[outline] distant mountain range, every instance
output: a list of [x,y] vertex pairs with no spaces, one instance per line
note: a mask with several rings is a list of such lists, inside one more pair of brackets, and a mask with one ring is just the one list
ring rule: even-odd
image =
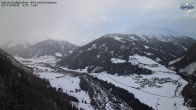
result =
[[44,41],[43,41],[35,44],[29,47],[24,50],[21,56],[25,58],[37,57],[41,56],[50,55],[54,56],[57,54],[55,53],[59,53],[63,56],[66,56],[70,54],[70,53],[76,49],[77,49],[77,46],[73,44],[66,41],[58,41],[49,39]]
[[2,44],[1,48],[2,48],[9,53],[14,56],[18,56],[20,57],[27,58],[43,56],[48,55],[57,56],[61,57],[69,55],[71,52],[78,48],[79,47],[75,45],[66,41],[60,41],[48,39],[37,43],[33,45],[32,45],[25,43],[21,44],[21,43],[11,46],[10,45],[9,47],[10,43],[6,43]]

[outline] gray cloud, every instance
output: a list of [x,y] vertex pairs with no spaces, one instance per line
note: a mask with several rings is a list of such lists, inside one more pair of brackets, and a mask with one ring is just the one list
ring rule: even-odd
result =
[[[189,33],[191,35],[196,35],[196,10],[186,11],[180,10],[179,6],[181,2],[185,2],[187,1],[165,0],[138,0],[140,1],[132,0],[56,0],[58,4],[50,5],[42,5],[38,7],[32,8],[22,8],[24,7],[16,8],[6,8],[0,7],[0,38],[17,39],[21,39],[34,41],[38,41],[50,38],[71,41],[69,42],[84,44],[105,34],[111,33],[126,32],[132,28],[145,25],[155,27],[168,28],[185,33]],[[195,3],[195,0],[190,0],[188,1]]]

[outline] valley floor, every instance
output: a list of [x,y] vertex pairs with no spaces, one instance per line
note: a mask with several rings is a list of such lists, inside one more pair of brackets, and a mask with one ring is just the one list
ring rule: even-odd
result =
[[180,110],[183,106],[184,99],[181,95],[181,92],[183,88],[187,83],[187,82],[179,77],[180,76],[170,74],[162,73],[159,72],[151,75],[140,75],[142,76],[137,75],[123,76],[111,75],[106,73],[102,73],[96,74],[97,73],[92,74],[96,77],[97,77],[102,80],[110,82],[115,85],[115,86],[120,87],[134,94],[136,98],[137,98],[142,102],[148,105],[153,107],[154,109],[161,110]]
[[[188,83],[180,77],[173,72],[172,75],[169,69],[170,72],[164,71],[155,71],[154,74],[150,75],[136,75],[136,74],[125,76],[112,75],[105,73],[107,72],[97,73],[91,73],[88,75],[92,75],[102,80],[110,82],[116,86],[124,89],[129,91],[129,92],[134,94],[136,98],[137,98],[142,102],[150,106],[156,110],[186,110],[187,108],[183,105],[184,99],[181,95],[181,94],[183,87]],[[24,64],[30,67],[34,68],[34,74],[41,78],[43,78],[48,79],[53,87],[60,88],[66,93],[77,98],[79,101],[79,103],[74,103],[73,101],[73,105],[78,107],[79,108],[83,108],[86,110],[92,110],[95,108],[91,105],[90,104],[91,100],[88,94],[80,88],[79,84],[80,80],[79,76],[75,76],[69,73],[65,74],[60,72],[57,72],[53,69],[48,67],[47,68],[45,64],[55,65],[55,64],[58,60],[51,56],[47,56],[49,57],[34,58],[30,59],[23,59],[18,57],[14,57],[18,60]],[[68,71],[75,71],[83,73],[87,73],[85,69],[81,70],[70,70]],[[62,69],[67,70],[69,69],[66,68],[62,68]],[[107,108],[111,110],[111,107]]]

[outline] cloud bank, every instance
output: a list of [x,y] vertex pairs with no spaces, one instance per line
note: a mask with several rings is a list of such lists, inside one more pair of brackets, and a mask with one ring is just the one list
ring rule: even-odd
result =
[[[184,33],[188,33],[193,36],[196,35],[196,10],[180,10],[180,3],[187,1],[167,0],[138,0],[140,1],[132,0],[54,0],[58,4],[48,5],[41,5],[37,7],[30,7],[26,8],[22,7],[15,8],[11,7],[0,7],[0,38],[11,39],[21,39],[34,41],[38,41],[50,38],[60,40],[66,40],[78,44],[84,44],[97,38],[105,34],[116,33],[120,33],[127,32],[135,27],[142,26],[146,26],[163,28],[167,28]],[[195,3],[195,0],[189,0],[189,2]]]

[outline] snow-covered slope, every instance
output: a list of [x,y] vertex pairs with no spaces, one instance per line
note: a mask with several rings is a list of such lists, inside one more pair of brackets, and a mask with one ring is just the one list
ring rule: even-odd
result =
[[196,76],[195,72],[196,70],[196,62],[195,62],[193,63],[192,63],[187,66],[183,69],[180,70],[180,72],[185,72],[189,74],[192,74]]
[[[113,67],[116,65],[123,65],[124,69],[121,70],[121,74],[125,72],[125,71],[129,71],[131,67],[130,63],[128,62],[129,58],[129,56],[133,56],[134,54],[138,54],[138,55],[147,57],[163,65],[168,66],[168,62],[177,58],[183,54],[186,50],[185,48],[189,48],[193,43],[195,40],[191,38],[183,36],[184,37],[177,37],[169,35],[163,35],[161,39],[156,37],[143,36],[139,36],[135,34],[108,34],[98,39],[93,41],[88,44],[81,47],[62,60],[59,64],[67,67],[71,69],[83,69],[87,67],[89,67],[89,72],[93,71],[93,68],[97,68],[98,67],[102,69],[99,71],[109,71],[113,73],[119,73],[117,67]],[[130,66],[125,66],[125,65],[129,65]],[[119,62],[120,60],[120,63],[116,63]]]
[[133,65],[138,65],[140,69],[141,68],[145,68],[155,72],[156,71],[163,72],[174,73],[174,74],[176,73],[168,69],[164,66],[158,63],[159,60],[157,60],[157,62],[147,57],[143,56],[141,56],[136,54],[132,56],[129,56],[129,62]]
[[185,79],[188,81],[190,82],[185,86],[183,90],[183,94],[185,98],[185,103],[189,106],[195,108],[196,106],[196,91],[195,93],[196,89],[196,43],[194,43],[185,53],[184,55],[183,53],[183,56],[171,62],[170,61],[170,66],[175,69],[178,73],[179,74]]
[[45,40],[37,43],[25,49],[20,56],[25,58],[29,58],[42,56],[49,55],[56,56],[57,54],[57,57],[65,56],[70,54],[69,51],[73,51],[73,50],[77,49],[77,46],[66,41],[60,41],[48,39],[49,40]]
[[170,65],[176,68],[176,71],[182,72],[186,72],[187,74],[191,74],[195,72],[196,71],[194,71],[196,67],[195,62],[196,64],[196,56],[195,58],[196,54],[196,43],[195,43],[189,48],[190,49],[186,51],[183,55],[183,56],[177,59],[170,62]]

